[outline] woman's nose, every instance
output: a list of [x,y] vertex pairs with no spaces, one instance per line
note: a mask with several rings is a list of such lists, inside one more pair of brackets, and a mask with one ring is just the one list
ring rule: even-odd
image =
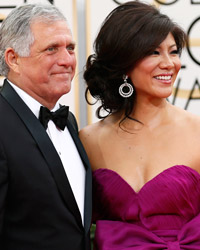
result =
[[163,55],[161,62],[160,63],[160,67],[163,68],[170,68],[174,67],[174,63],[173,58],[170,57],[170,55],[165,55],[164,57]]

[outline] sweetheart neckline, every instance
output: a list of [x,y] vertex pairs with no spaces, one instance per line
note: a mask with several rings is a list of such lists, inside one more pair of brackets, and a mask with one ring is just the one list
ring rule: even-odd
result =
[[96,172],[102,171],[106,171],[110,172],[114,174],[119,178],[127,185],[128,185],[133,192],[138,195],[139,195],[139,194],[146,186],[147,185],[156,179],[160,177],[159,176],[163,174],[168,171],[170,171],[175,168],[184,168],[189,170],[195,173],[200,177],[200,173],[199,173],[194,169],[188,166],[184,165],[175,165],[173,166],[172,166],[162,171],[151,179],[144,184],[139,190],[140,191],[135,191],[133,187],[119,174],[115,171],[110,169],[104,168],[99,168],[93,171],[93,175],[95,175]]

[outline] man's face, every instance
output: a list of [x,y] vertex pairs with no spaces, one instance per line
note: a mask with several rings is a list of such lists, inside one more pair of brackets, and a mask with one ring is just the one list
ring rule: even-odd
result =
[[34,42],[30,48],[30,56],[26,57],[18,57],[18,63],[19,81],[18,86],[21,88],[34,98],[44,105],[53,107],[56,101],[64,94],[68,93],[71,88],[71,82],[75,74],[76,60],[74,50],[75,45],[69,27],[65,21],[58,21],[49,24],[38,22],[31,24],[31,29],[35,38]]

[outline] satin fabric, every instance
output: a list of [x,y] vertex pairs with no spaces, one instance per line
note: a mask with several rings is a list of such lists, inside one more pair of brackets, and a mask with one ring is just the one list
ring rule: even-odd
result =
[[120,176],[116,172],[106,169],[99,169],[93,172],[93,190],[94,212],[93,218],[96,223],[95,244],[95,249],[102,250],[157,250],[166,249],[171,250],[188,249],[193,250],[200,249],[200,174],[194,170],[186,166],[178,165],[169,168],[161,173],[145,184],[139,192],[135,192],[131,186]]

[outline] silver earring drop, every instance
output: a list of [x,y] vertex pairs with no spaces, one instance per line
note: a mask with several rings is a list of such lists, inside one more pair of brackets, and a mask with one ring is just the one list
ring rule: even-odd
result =
[[[127,81],[128,76],[126,75],[123,76],[124,81],[125,82],[121,84],[119,88],[119,93],[123,98],[127,98],[131,96],[132,95],[134,91],[133,86],[129,83]],[[125,90],[127,89],[127,90],[125,93],[124,90]]]

